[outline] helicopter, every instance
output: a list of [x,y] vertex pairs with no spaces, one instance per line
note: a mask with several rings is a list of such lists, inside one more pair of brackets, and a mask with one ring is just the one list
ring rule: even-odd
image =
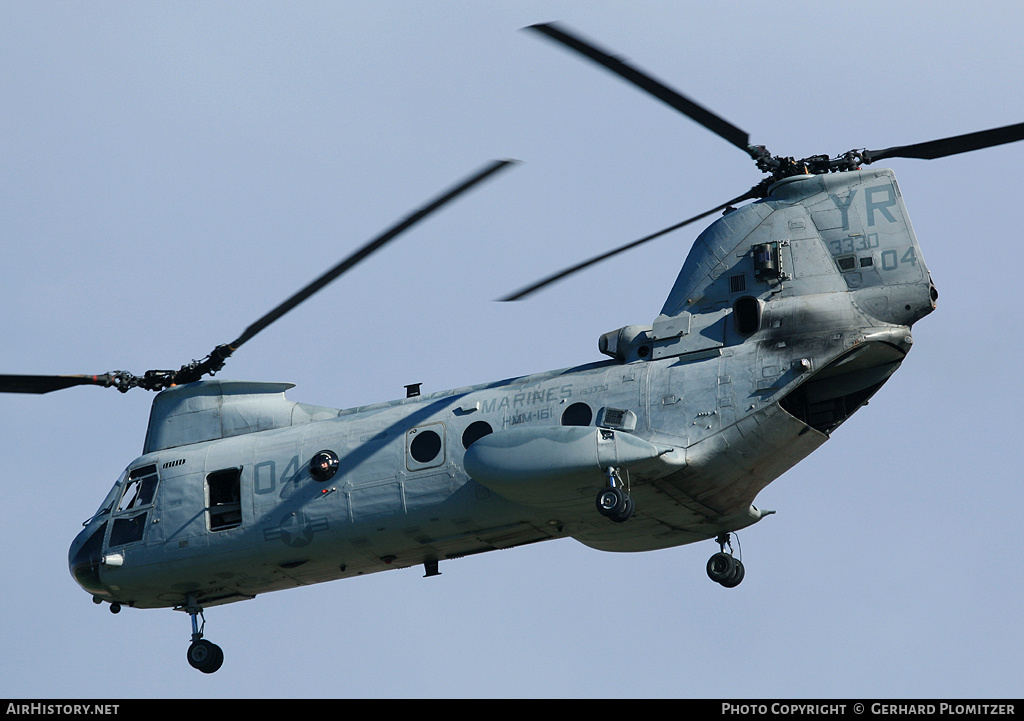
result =
[[598,339],[607,361],[423,396],[412,386],[403,400],[344,410],[290,403],[287,384],[209,380],[245,342],[421,219],[510,164],[494,163],[370,243],[205,358],[173,371],[115,372],[94,376],[2,376],[0,391],[41,393],[83,384],[157,391],[142,456],[131,462],[73,544],[68,559],[74,577],[99,604],[182,610],[192,618],[188,663],[209,674],[221,667],[223,652],[204,638],[203,609],[298,585],[415,565],[435,576],[441,560],[565,536],[607,551],[641,551],[712,539],[720,546],[706,566],[711,579],[729,588],[743,581],[743,562],[731,552],[729,536],[771,513],[752,506],[759,491],[819,446],[893,374],[912,345],[911,326],[935,308],[937,296],[891,170],[866,171],[863,166],[891,157],[935,158],[1022,139],[1021,125],[911,146],[793,160],[748,144],[746,134],[650,77],[553,24],[532,28],[630,80],[753,157],[767,177],[745,193],[703,214],[505,297],[514,301],[600,260],[720,211],[727,211],[698,238],[661,312],[649,325],[623,327]]

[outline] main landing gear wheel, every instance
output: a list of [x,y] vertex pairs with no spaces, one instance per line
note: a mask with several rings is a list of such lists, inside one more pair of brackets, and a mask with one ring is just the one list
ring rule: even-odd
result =
[[730,588],[734,587],[742,581],[745,574],[742,562],[726,552],[720,552],[713,555],[707,563],[707,573],[710,579],[725,587]]
[[597,511],[614,522],[624,522],[632,516],[635,509],[632,497],[619,487],[612,487],[602,490],[598,495],[596,501]]
[[220,647],[205,639],[198,639],[191,644],[188,650],[187,655],[188,663],[194,668],[204,673],[208,674],[213,673],[219,669],[223,663],[224,657],[223,651]]
[[[716,553],[708,560],[706,570],[710,579],[727,588],[732,588],[738,585],[743,579],[745,575],[744,567],[741,561],[732,555],[730,538],[730,534],[722,534],[717,540],[721,548],[720,552]],[[729,552],[724,551],[727,544],[730,548]]]

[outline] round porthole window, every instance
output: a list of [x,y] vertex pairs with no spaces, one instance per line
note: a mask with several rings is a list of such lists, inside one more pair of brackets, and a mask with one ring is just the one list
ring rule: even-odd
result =
[[561,417],[561,424],[564,426],[589,426],[593,417],[593,413],[590,407],[586,403],[579,402],[573,404],[566,408]]
[[467,449],[474,443],[481,438],[494,432],[492,428],[486,421],[475,421],[467,427],[462,436],[462,445]]
[[413,438],[410,444],[409,449],[410,454],[415,461],[419,463],[428,463],[436,458],[441,451],[442,443],[440,436],[434,430],[422,430]]
[[326,449],[315,454],[311,460],[309,468],[310,474],[317,481],[324,482],[328,480],[336,474],[339,466],[339,457],[332,451]]

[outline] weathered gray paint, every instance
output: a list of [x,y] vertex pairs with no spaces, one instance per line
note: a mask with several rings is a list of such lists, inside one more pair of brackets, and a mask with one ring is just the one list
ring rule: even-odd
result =
[[[130,468],[156,464],[161,479],[143,539],[102,553],[118,557],[116,566],[82,550],[110,515],[101,511],[71,548],[72,567],[94,569],[86,588],[100,597],[142,607],[181,606],[190,598],[205,606],[252,597],[259,593],[561,537],[609,551],[641,551],[695,542],[748,526],[765,515],[752,504],[760,490],[813,451],[895,371],[911,344],[910,326],[934,308],[934,292],[892,172],[885,169],[788,178],[776,184],[766,199],[738,208],[716,221],[697,239],[660,313],[649,325],[628,326],[601,337],[600,347],[611,359],[593,364],[342,411],[288,402],[285,384],[206,381],[164,391],[154,402],[144,453]],[[211,532],[205,484],[208,473],[240,467],[241,525]],[[636,514],[623,524],[598,515],[593,502],[610,466],[618,468],[636,504]],[[335,452],[341,463],[336,475],[323,483],[310,476],[309,461],[321,449]],[[585,403],[606,428],[561,425],[562,413],[575,403]],[[760,314],[757,331],[743,335],[736,325],[734,302],[743,297]],[[776,275],[757,280],[754,247],[772,246],[781,267]],[[483,420],[494,430],[467,454],[462,441],[466,428]],[[433,431],[441,442],[440,455],[417,457],[412,443]]]

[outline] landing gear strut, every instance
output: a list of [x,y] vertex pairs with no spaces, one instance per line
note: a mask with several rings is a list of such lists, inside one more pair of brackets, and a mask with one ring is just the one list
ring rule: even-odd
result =
[[[726,533],[721,535],[716,539],[720,546],[721,550],[710,558],[707,564],[707,573],[710,578],[724,587],[731,588],[736,586],[743,580],[745,573],[742,562],[732,554],[730,534]],[[724,551],[727,544],[729,548],[729,552]]]
[[616,468],[610,467],[607,472],[608,486],[599,493],[596,499],[596,504],[598,512],[615,522],[624,522],[632,516],[635,509],[635,505],[627,490],[623,488],[621,479]]
[[[224,659],[223,650],[218,646],[203,638],[203,630],[205,626],[205,619],[202,612],[202,608],[193,603],[183,608],[191,616],[192,630],[192,641],[187,652],[188,663],[194,668],[204,673],[211,674],[220,668]],[[202,626],[198,626],[197,617],[202,618]]]

